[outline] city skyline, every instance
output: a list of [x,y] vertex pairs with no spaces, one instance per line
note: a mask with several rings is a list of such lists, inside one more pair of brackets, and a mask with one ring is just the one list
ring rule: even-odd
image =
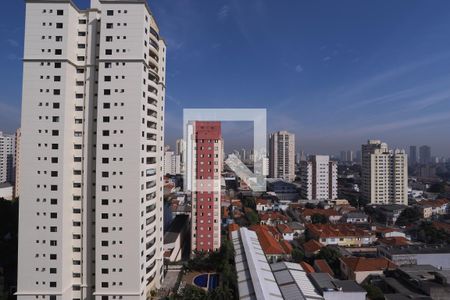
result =
[[[394,3],[385,1],[389,9],[379,3],[363,3],[348,0],[345,5],[320,1],[277,4],[261,1],[225,1],[219,2],[186,0],[182,1],[150,1],[155,17],[161,19],[162,32],[169,46],[167,83],[170,88],[167,96],[166,139],[169,144],[174,144],[176,138],[181,136],[181,117],[183,108],[208,107],[268,107],[268,131],[287,130],[296,134],[298,148],[311,153],[336,153],[345,149],[358,149],[367,139],[380,139],[395,147],[406,149],[411,145],[430,145],[435,156],[450,156],[450,139],[441,138],[449,131],[450,92],[447,87],[450,79],[445,73],[450,65],[449,44],[445,38],[450,32],[448,21],[450,3],[437,3],[433,6],[411,0],[407,7],[401,2]],[[23,47],[24,2],[20,1],[8,1],[5,5],[10,13],[1,27],[5,46],[2,53],[4,67],[0,72],[0,77],[5,83],[0,101],[0,128],[6,133],[12,133],[19,127]],[[75,0],[82,7],[87,7],[88,0]],[[272,19],[271,26],[264,26],[268,17]],[[280,43],[272,43],[276,34]],[[236,138],[236,145],[246,140]]]

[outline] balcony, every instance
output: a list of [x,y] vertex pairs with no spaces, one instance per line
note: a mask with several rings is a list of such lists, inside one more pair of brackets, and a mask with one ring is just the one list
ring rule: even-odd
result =
[[157,96],[158,95],[158,91],[155,87],[149,86],[148,87],[148,92],[150,92]]
[[151,224],[156,220],[156,216],[152,216],[152,217],[146,219],[146,225],[150,225]]
[[152,117],[157,118],[157,113],[156,111],[151,109],[147,109],[147,115]]
[[147,128],[156,129],[157,129],[157,124],[155,122],[147,121]]
[[156,169],[154,168],[149,168],[151,169],[147,169],[146,172],[146,177],[148,177],[156,175]]
[[146,195],[146,201],[150,201],[156,198],[156,192],[153,192]]
[[156,135],[157,134],[147,133],[147,140],[155,141],[157,140]]
[[146,213],[149,213],[155,210],[156,209],[156,205],[154,204],[151,205],[146,207]]
[[146,250],[150,249],[155,243],[156,242],[156,238],[153,239],[149,242],[146,243]]
[[153,250],[150,254],[146,256],[146,260],[147,262],[151,260],[155,255],[156,254],[156,250],[157,249]]
[[156,230],[156,226],[154,226],[154,227],[146,231],[146,237],[148,237],[152,235]]
[[156,107],[157,107],[158,101],[156,99],[149,97],[147,97],[147,103]]
[[146,164],[156,164],[156,158],[154,157],[147,157],[146,160]]
[[149,181],[147,182],[146,183],[146,188],[148,189],[152,188],[156,186],[156,181]]
[[147,145],[147,152],[151,152],[155,153],[156,151],[156,146],[152,145]]

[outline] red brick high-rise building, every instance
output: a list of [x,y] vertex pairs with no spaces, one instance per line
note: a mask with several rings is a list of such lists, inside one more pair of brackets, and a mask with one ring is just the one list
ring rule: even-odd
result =
[[214,251],[219,249],[221,244],[221,226],[220,222],[221,194],[221,175],[223,159],[221,128],[221,123],[214,121],[197,121],[193,122],[192,147],[192,167],[194,167],[191,172],[193,179],[192,183],[195,188],[192,194],[192,231],[191,250],[204,251]]

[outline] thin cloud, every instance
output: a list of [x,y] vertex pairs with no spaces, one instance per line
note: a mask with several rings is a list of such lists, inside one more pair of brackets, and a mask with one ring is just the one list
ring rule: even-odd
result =
[[325,58],[324,56],[322,60],[325,62],[331,60],[331,57],[329,56],[325,56]]
[[218,19],[221,21],[225,20],[229,15],[230,13],[230,7],[227,5],[223,5],[219,10],[218,15]]
[[295,71],[298,73],[304,72],[302,71],[304,70],[303,67],[299,64],[295,66]]

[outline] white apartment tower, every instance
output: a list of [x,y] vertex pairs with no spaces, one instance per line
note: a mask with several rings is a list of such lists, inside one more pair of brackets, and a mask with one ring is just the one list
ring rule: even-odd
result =
[[165,151],[164,160],[164,175],[169,174],[169,175],[173,175],[182,174],[181,169],[181,157],[180,155],[176,155],[173,151]]
[[300,171],[301,187],[301,193],[302,199],[313,200],[332,200],[337,199],[337,163],[334,161],[330,161],[329,156],[323,155],[313,155],[306,161],[301,161]]
[[269,138],[269,176],[272,178],[280,178],[291,182],[295,180],[295,135],[286,131],[280,131],[271,134]]
[[361,192],[363,199],[373,204],[399,204],[408,205],[408,180],[407,155],[404,150],[389,150],[387,144],[377,140],[369,140],[367,144],[362,145],[362,161]]
[[0,130],[0,183],[4,183],[6,182],[10,183],[14,183],[15,179],[15,136],[11,135],[3,134]]
[[20,188],[21,193],[19,219],[18,284],[17,296],[19,300],[43,299],[68,300],[146,299],[151,289],[160,287],[163,277],[163,137],[166,45],[159,35],[158,27],[145,0],[91,0],[91,8],[84,10],[77,8],[71,0],[26,0],[26,15],[23,84]]

